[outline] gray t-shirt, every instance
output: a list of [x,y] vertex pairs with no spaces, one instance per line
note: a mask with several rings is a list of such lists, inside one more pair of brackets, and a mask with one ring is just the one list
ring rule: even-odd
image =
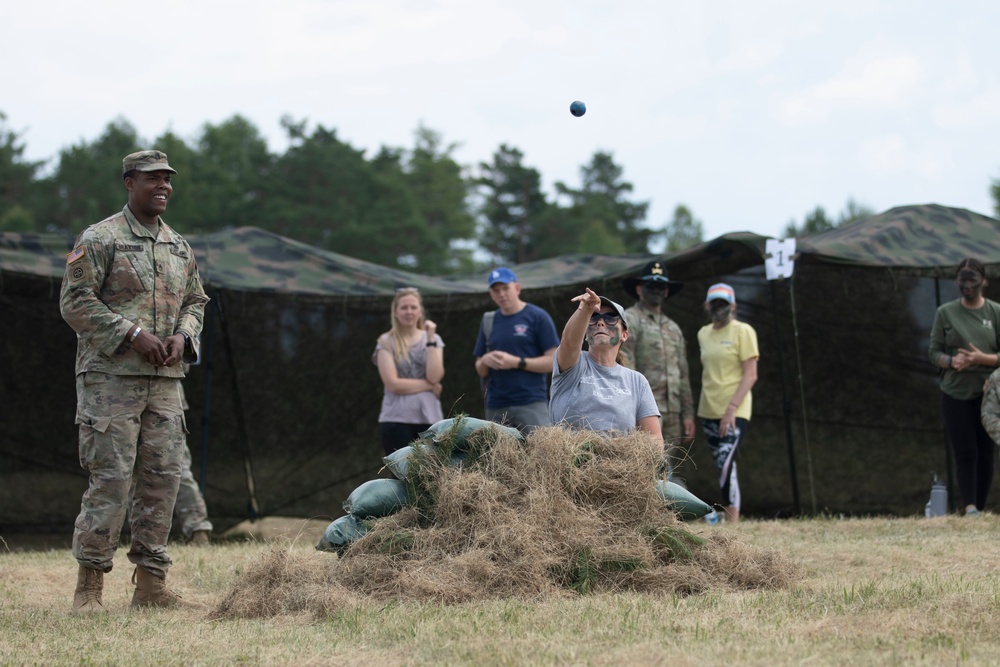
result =
[[[385,389],[378,422],[391,422],[413,424],[434,424],[443,419],[442,407],[438,398],[429,390],[413,394],[399,395]],[[398,378],[421,379],[426,378],[427,336],[424,332],[420,339],[409,348],[410,361],[400,360],[395,361]],[[379,337],[375,350],[372,355],[372,360],[377,366],[377,355],[380,349],[385,349],[392,355],[392,347],[386,334]],[[440,348],[445,347],[441,337],[435,334],[435,340]]]
[[558,371],[558,350],[553,362],[553,371],[549,409],[552,423],[599,431],[631,431],[637,428],[639,420],[651,416],[661,416],[648,382],[642,374],[620,365],[605,367],[595,363],[587,351],[583,351],[575,365],[563,372]]

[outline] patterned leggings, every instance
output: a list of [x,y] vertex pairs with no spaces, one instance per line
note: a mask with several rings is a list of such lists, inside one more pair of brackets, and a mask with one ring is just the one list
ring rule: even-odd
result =
[[703,419],[703,430],[708,441],[711,453],[719,474],[719,483],[721,491],[722,503],[726,506],[740,510],[741,498],[737,474],[736,457],[738,447],[746,433],[749,426],[749,420],[741,418],[736,418],[736,424],[734,429],[724,437],[720,437],[719,428],[721,419]]

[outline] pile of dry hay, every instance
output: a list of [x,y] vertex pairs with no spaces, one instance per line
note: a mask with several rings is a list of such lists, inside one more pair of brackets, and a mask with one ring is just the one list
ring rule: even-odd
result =
[[645,434],[609,438],[592,432],[553,427],[535,430],[524,445],[508,435],[494,432],[487,438],[475,439],[463,467],[448,466],[451,453],[445,442],[439,457],[430,455],[415,459],[406,478],[413,504],[397,514],[375,521],[368,533],[338,557],[329,553],[297,554],[277,544],[247,568],[212,615],[217,618],[244,618],[310,612],[322,617],[360,601],[410,600],[455,603],[496,598],[541,599],[547,597],[628,590],[656,594],[692,594],[714,589],[784,588],[791,582],[796,567],[780,554],[753,547],[722,530],[698,523],[701,538],[675,516],[654,489],[660,455]]

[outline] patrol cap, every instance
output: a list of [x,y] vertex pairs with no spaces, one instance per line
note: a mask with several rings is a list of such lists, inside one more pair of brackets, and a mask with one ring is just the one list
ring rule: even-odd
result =
[[168,163],[166,154],[157,150],[149,150],[132,153],[126,156],[122,162],[122,176],[132,170],[144,172],[161,171],[168,171],[175,174],[177,173]]
[[604,296],[599,296],[602,306],[609,306],[616,312],[620,319],[623,330],[628,330],[628,325],[626,320],[624,307]]
[[491,287],[497,283],[508,283],[517,282],[517,278],[513,271],[505,267],[501,267],[493,270],[488,277],[488,286]]
[[666,298],[672,297],[683,288],[684,282],[674,281],[669,279],[666,268],[662,261],[656,260],[646,264],[639,277],[629,277],[624,279],[623,283],[624,291],[634,298],[638,298],[637,287],[642,284],[658,285],[669,289]]

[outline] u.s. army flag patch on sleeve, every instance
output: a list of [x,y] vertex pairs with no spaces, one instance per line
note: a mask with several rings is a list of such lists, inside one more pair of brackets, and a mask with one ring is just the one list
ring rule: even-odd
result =
[[84,256],[84,248],[81,246],[76,248],[71,252],[66,255],[67,261],[67,265],[71,264]]

